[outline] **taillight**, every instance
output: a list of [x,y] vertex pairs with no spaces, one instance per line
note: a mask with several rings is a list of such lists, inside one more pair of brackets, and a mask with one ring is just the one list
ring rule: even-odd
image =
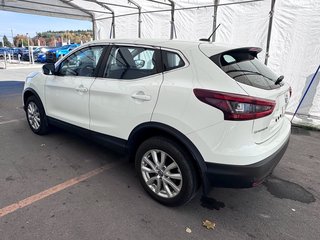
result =
[[229,93],[215,91],[203,89],[194,89],[194,94],[199,100],[203,102],[219,109],[224,113],[224,120],[232,120],[236,121],[249,120],[260,118],[270,115],[273,111],[275,106],[275,101],[271,100],[264,99],[252,97],[244,95]]

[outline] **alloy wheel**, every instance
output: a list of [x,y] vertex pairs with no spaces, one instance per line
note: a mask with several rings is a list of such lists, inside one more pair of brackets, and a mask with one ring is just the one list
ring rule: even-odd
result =
[[40,127],[41,122],[40,117],[40,113],[39,109],[35,103],[34,102],[30,102],[28,105],[27,110],[28,120],[31,126],[34,130],[38,130]]
[[143,178],[148,187],[156,194],[161,197],[166,198],[172,198],[176,196],[180,193],[182,186],[183,182],[183,178],[179,167],[175,160],[167,153],[161,150],[157,149],[152,149],[144,154],[141,163],[141,170]]

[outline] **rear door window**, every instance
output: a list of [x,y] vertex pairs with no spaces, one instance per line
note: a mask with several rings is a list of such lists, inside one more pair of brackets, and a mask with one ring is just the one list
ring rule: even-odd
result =
[[279,76],[273,72],[257,58],[257,52],[243,51],[232,50],[227,52],[212,56],[210,59],[214,62],[227,74],[236,81],[240,83],[259,88],[268,90],[269,89],[274,89],[279,88],[282,84],[275,84]]
[[185,64],[183,60],[179,55],[179,54],[175,52],[165,51],[167,50],[162,50],[162,58],[164,71],[167,71],[178,68],[185,66]]
[[107,66],[103,75],[103,77],[107,78],[118,79],[136,79],[146,77],[158,73],[157,66],[157,50],[155,49],[141,47],[113,46],[108,57]]

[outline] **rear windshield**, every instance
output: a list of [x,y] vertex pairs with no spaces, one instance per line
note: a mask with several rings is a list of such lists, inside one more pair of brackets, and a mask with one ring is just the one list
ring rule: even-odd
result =
[[275,83],[279,76],[273,72],[257,58],[257,52],[243,51],[232,50],[232,51],[225,52],[217,55],[211,56],[210,59],[215,63],[227,74],[238,82],[240,83],[267,90],[279,88],[281,85]]

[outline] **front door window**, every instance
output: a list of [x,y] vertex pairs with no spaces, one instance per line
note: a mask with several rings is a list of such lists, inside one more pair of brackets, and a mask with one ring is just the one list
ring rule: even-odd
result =
[[59,71],[58,74],[60,76],[79,76],[94,77],[95,75],[95,71],[100,58],[104,47],[102,46],[92,46],[94,47],[90,47],[82,49],[78,51],[71,55],[63,61],[60,65]]

